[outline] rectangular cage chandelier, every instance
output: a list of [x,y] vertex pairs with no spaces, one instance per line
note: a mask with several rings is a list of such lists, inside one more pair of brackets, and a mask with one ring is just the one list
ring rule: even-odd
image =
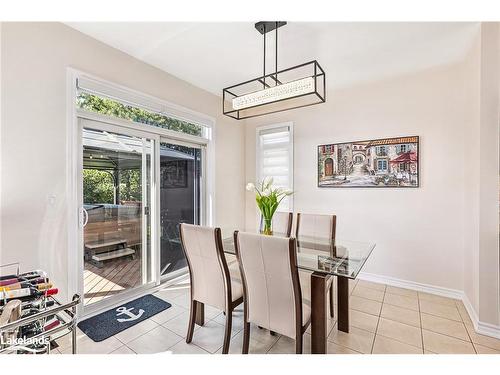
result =
[[[223,89],[223,114],[238,120],[309,106],[326,102],[326,75],[324,71],[316,60],[311,61],[285,69],[278,70],[278,29],[287,23],[284,21],[262,21],[255,24],[255,28],[264,36],[263,76],[258,77]],[[275,31],[275,71],[266,75],[266,33]]]

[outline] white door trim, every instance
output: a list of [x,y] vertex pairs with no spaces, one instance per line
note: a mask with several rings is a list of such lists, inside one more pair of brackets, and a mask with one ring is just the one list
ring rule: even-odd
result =
[[[79,212],[81,203],[79,199],[80,179],[78,166],[82,157],[81,135],[78,129],[78,117],[86,118],[117,125],[131,130],[144,132],[172,139],[174,141],[191,143],[206,147],[205,169],[206,181],[205,203],[206,225],[213,225],[215,217],[215,144],[216,126],[215,120],[211,117],[171,103],[146,95],[134,90],[107,81],[73,68],[67,68],[66,91],[66,181],[67,206],[66,219],[68,228],[67,245],[68,249],[67,256],[67,272],[68,276],[67,293],[62,293],[62,299],[68,299],[83,289],[83,259],[80,255],[81,251],[77,251],[83,242],[82,233],[79,229]],[[139,94],[156,101],[167,107],[171,107],[177,111],[182,110],[186,115],[185,121],[190,121],[191,114],[198,119],[202,117],[207,120],[202,124],[206,126],[204,138],[125,120],[78,109],[76,104],[78,78],[86,76],[102,82],[110,87],[118,88],[121,92],[129,92],[135,94]],[[155,246],[157,255],[155,260],[158,270],[155,280],[159,280],[159,232],[152,242]],[[154,157],[159,168],[159,141]],[[159,204],[159,188],[158,183],[156,187],[157,192],[155,209]]]

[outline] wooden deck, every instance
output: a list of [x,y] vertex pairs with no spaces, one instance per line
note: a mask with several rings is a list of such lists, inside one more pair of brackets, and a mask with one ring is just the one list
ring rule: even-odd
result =
[[134,259],[121,259],[111,260],[105,263],[104,267],[99,268],[88,262],[84,262],[84,305],[88,305],[99,301],[108,296],[116,294],[126,289],[132,288],[141,284],[142,280],[141,269],[141,257],[138,256]]

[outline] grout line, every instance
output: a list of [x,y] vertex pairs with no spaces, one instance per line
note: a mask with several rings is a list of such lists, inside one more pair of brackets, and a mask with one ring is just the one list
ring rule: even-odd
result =
[[[430,315],[438,318],[450,320],[450,321],[458,323],[463,323],[463,321],[461,319],[460,321],[458,320],[448,318],[438,315],[428,312],[426,312],[422,311],[423,314]],[[414,310],[412,311],[417,311],[415,310]],[[419,305],[420,307],[420,302]]]
[[[423,347],[419,347],[413,344],[408,344],[410,343],[402,341],[399,339],[395,339],[397,338],[387,336],[380,334],[378,334],[378,336],[386,338],[391,340],[396,341],[402,344],[416,348],[421,349],[423,353],[424,349]],[[400,353],[393,353],[396,354],[402,354]]]
[[[114,335],[110,337],[113,337],[119,341],[119,342],[123,344],[123,345],[121,346],[126,345],[126,343],[118,338],[118,337],[115,336],[117,335]],[[129,328],[131,328],[130,326]],[[133,341],[132,339],[131,341]]]
[[476,344],[472,342],[471,341],[474,350],[476,354],[480,354],[477,352],[476,345]]
[[[191,343],[186,345],[193,345],[198,348],[202,350],[208,354],[216,354],[219,349],[223,347],[221,346],[222,347],[218,348],[216,352],[212,353],[211,353],[205,349],[194,343]],[[184,354],[182,353],[177,353],[180,354]],[[174,346],[178,344],[178,343],[174,345]],[[176,354],[174,353],[173,353],[174,355]]]
[[272,349],[278,342],[281,338],[281,335],[271,346],[266,352],[266,354],[271,354],[273,353],[269,353]]
[[450,338],[462,341],[463,342],[471,344],[475,344],[471,341],[469,341],[456,337],[457,336],[452,336],[448,334],[431,330],[432,329],[422,328],[422,330],[425,330],[432,333],[441,335]]
[[426,352],[425,351],[424,341],[423,334],[422,314],[422,312],[420,308],[420,298],[418,298],[418,309],[419,307],[418,313],[419,311],[420,329],[421,336],[422,350],[423,350],[422,353]]
[[373,354],[373,351],[376,338],[378,334],[378,329],[381,317],[381,313],[383,308],[383,301],[385,300],[386,288],[384,288],[384,295],[383,295],[381,307],[379,313],[375,330],[375,334],[373,340],[371,349],[370,354]]
[[419,307],[417,310],[404,307],[398,305],[392,304],[388,302],[383,302],[383,304],[387,304],[387,305],[403,309],[415,312],[420,312],[420,311]]
[[124,344],[124,346],[125,346],[134,353],[137,354],[139,354],[133,350],[133,349],[128,346],[129,345]]
[[436,331],[429,328],[425,328],[425,330],[435,333],[443,335],[449,337],[457,339],[462,341],[467,342],[473,343],[472,339],[464,323],[449,319],[438,316],[424,312],[420,314],[429,315],[440,319],[447,320],[448,320],[453,323],[460,323],[463,325],[468,337],[469,337],[469,341],[463,339],[446,333]]

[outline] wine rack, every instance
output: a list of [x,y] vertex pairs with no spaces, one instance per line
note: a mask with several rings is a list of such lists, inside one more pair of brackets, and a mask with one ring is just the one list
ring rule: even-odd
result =
[[[0,354],[24,353],[35,354],[50,354],[52,342],[67,335],[71,335],[72,354],[76,354],[76,337],[77,309],[81,299],[79,295],[75,294],[70,302],[62,303],[52,295],[43,297],[43,302],[51,307],[42,307],[38,313],[17,319],[1,326],[0,327]],[[36,325],[43,327],[48,318],[55,319],[59,322],[52,327],[29,337],[28,339],[20,340],[18,336],[19,332],[24,328]],[[0,269],[3,267],[17,265],[17,275],[19,275],[19,265],[15,262],[14,264],[0,265]]]

